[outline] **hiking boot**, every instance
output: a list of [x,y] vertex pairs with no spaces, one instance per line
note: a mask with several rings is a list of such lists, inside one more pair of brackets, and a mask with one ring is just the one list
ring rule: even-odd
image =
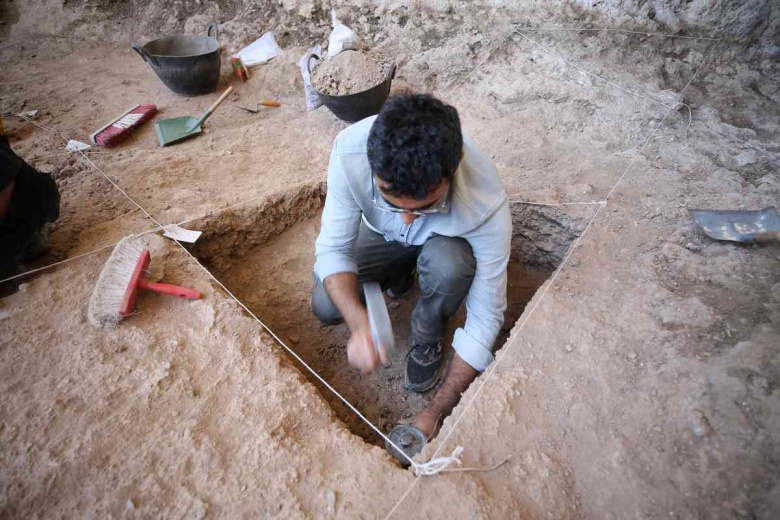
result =
[[413,285],[414,281],[414,270],[406,276],[396,285],[387,289],[386,294],[392,299],[397,299],[402,297],[406,295],[411,289]]
[[405,384],[405,388],[417,393],[422,393],[427,391],[434,387],[438,381],[441,372],[442,356],[442,347],[441,342],[433,344],[414,344],[406,356]]

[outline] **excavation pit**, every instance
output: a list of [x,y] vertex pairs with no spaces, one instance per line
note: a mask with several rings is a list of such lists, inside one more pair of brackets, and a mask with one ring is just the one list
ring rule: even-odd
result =
[[[410,422],[415,414],[433,397],[434,390],[421,395],[404,390],[404,357],[410,346],[410,317],[419,293],[418,284],[403,298],[387,301],[396,339],[396,348],[390,353],[392,365],[365,377],[347,363],[346,346],[349,335],[346,325],[323,326],[311,311],[312,272],[314,261],[314,243],[320,229],[320,215],[325,193],[324,185],[312,184],[268,198],[258,206],[243,208],[207,218],[194,225],[205,233],[193,251],[222,283],[300,357],[382,431],[387,432],[398,422]],[[562,213],[523,205],[512,205],[513,231],[512,254],[508,272],[508,305],[503,328],[495,344],[502,346],[530,300],[562,259],[576,235],[574,222]],[[299,367],[308,379],[316,386],[342,422],[367,442],[384,446],[383,439],[303,367]],[[451,358],[453,351],[449,347],[454,330],[465,322],[465,310],[463,305],[449,325],[445,343],[445,360]]]

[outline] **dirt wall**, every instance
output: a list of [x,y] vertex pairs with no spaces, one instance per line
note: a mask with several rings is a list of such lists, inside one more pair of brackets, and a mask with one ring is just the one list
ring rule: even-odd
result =
[[484,20],[504,16],[534,25],[599,25],[622,26],[651,31],[689,31],[714,34],[742,42],[746,47],[748,60],[775,59],[780,53],[780,3],[772,0],[603,0],[482,0],[471,2],[452,0],[348,0],[344,1],[308,0],[253,1],[241,0],[226,0],[219,2],[187,2],[162,0],[142,1],[99,0],[79,2],[64,0],[32,0],[24,2],[4,0],[0,4],[0,38],[25,39],[32,35],[77,36],[90,39],[115,41],[149,38],[168,33],[202,31],[208,21],[216,20],[222,23],[228,46],[236,47],[254,39],[260,31],[273,30],[282,44],[304,44],[326,39],[329,31],[329,12],[332,7],[337,8],[340,17],[357,31],[373,41],[382,33],[377,28],[388,23],[402,25],[416,22],[408,15],[415,11],[431,11],[439,15],[474,17]]

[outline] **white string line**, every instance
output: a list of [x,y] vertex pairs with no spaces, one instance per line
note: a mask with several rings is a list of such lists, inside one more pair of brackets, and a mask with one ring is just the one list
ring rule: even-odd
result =
[[[207,218],[256,201],[270,197],[277,193],[284,192],[302,185],[313,184],[317,181],[311,180],[306,180],[300,182],[267,192],[252,198],[244,200],[224,208],[212,210],[202,215],[190,218],[174,223],[166,225],[158,226],[134,235],[140,237],[153,233],[163,231],[172,226],[181,226],[189,223]],[[0,284],[16,279],[25,277],[41,271],[56,267],[63,264],[96,254],[110,247],[116,246],[120,241],[116,241],[93,250],[40,267],[22,272],[13,276],[0,280]],[[509,200],[509,204],[518,204],[542,206],[563,206],[586,205],[605,205],[606,201],[579,202],[557,203],[545,203],[516,200]]]
[[670,110],[675,111],[680,107],[686,107],[688,111],[688,123],[684,132],[684,142],[688,144],[687,138],[688,132],[692,124],[692,111],[690,106],[684,103],[679,103],[675,105],[669,105],[662,101],[646,95],[631,91],[613,82],[595,74],[571,62],[561,55],[551,50],[523,33],[519,30],[519,26],[515,26],[513,30],[502,39],[488,54],[482,61],[478,64],[465,76],[455,84],[451,84],[445,90],[451,91],[464,82],[486,62],[493,54],[497,50],[505,44],[510,39],[513,34],[517,34],[531,43],[537,46],[545,52],[558,58],[571,67],[585,74],[608,84],[627,94],[658,104]]
[[[240,206],[262,199],[270,197],[277,193],[283,192],[305,184],[313,184],[317,181],[310,180],[306,180],[274,190],[268,191],[258,196],[251,199],[247,199],[226,207],[213,210],[199,216],[186,219],[182,221],[161,226],[157,226],[153,228],[134,235],[140,237],[153,233],[163,231],[173,226],[180,226],[212,216],[217,215]],[[0,280],[0,284],[16,279],[25,277],[40,271],[46,270],[71,261],[95,254],[107,248],[115,246],[120,242],[118,241],[112,243],[91,251],[67,258],[57,262],[31,270],[25,271],[16,275]]]
[[608,201],[604,200],[585,202],[575,202],[553,203],[536,202],[520,200],[509,199],[508,202],[510,204],[521,204],[525,205],[546,206],[568,206],[591,205],[606,205]]
[[[596,217],[604,207],[603,205],[598,207],[593,216],[571,247],[561,263],[551,277],[537,301],[515,332],[510,337],[507,343],[507,347],[511,347],[511,341],[516,338],[540,303],[577,246],[590,227]],[[474,396],[466,405],[463,411],[442,440],[433,457],[440,451],[452,432],[473,403],[480,392],[494,372],[499,360],[503,358],[508,348],[500,350],[495,363],[491,364],[491,369],[476,392]],[[636,159],[641,153],[637,153],[630,160],[624,172],[618,179],[607,196],[608,200],[631,169]],[[655,127],[650,135],[638,151],[643,151],[654,138],[662,126],[669,114],[668,112],[664,117]],[[687,89],[699,71],[705,64],[711,53],[720,41],[715,42],[701,64],[689,81],[681,93]]]
[[[451,434],[456,428],[460,421],[476,400],[496,369],[500,361],[504,357],[517,333],[523,328],[541,302],[572,254],[576,249],[579,243],[595,219],[605,206],[602,205],[598,207],[580,235],[576,238],[563,260],[556,269],[540,294],[536,299],[534,306],[528,311],[523,313],[523,320],[519,326],[515,334],[509,337],[505,343],[506,346],[498,352],[494,361],[481,381],[473,396],[464,406],[463,410],[456,420],[454,424],[450,427],[442,440],[438,442],[439,446],[431,458],[435,458]],[[385,518],[389,519],[401,504],[403,500],[417,483],[421,477],[417,476],[401,498],[390,511]]]
[[293,350],[289,347],[262,321],[242,302],[210,271],[187,249],[178,241],[178,240],[174,240],[204,271],[217,284],[235,301],[281,346],[323,384],[327,388],[346,405],[361,419],[381,437],[392,446],[409,461],[412,466],[416,467],[420,465],[414,461],[408,456],[377,427],[368,419],[353,405],[311,367]]
[[[253,198],[244,200],[224,208],[213,210],[201,216],[191,218],[168,226],[175,225],[182,225],[214,215],[264,198],[272,194],[290,189],[306,184],[315,182],[312,180],[305,180],[274,190],[270,192],[266,192]],[[134,204],[143,212],[149,215],[146,211],[112,180],[90,160],[86,156],[84,151],[78,150],[77,152],[83,157],[100,173],[112,184],[116,187]],[[57,130],[46,126],[23,115],[17,116],[45,130],[58,135],[67,143],[69,139]],[[155,220],[159,227],[146,233],[159,231],[167,227],[160,224]],[[86,153],[110,153],[108,152],[92,152],[88,150]]]
[[623,30],[618,29],[600,28],[554,28],[542,27],[536,28],[528,26],[522,26],[523,30],[541,32],[610,32],[641,35],[644,36],[653,36],[671,38],[716,41],[721,39],[719,38],[707,37],[699,37],[671,34],[673,33],[665,33],[641,31]]
[[[400,454],[404,456],[415,469],[426,466],[424,464],[418,464],[407,455],[388,437],[322,377],[315,371],[296,353],[290,348],[264,323],[220,281],[178,240],[173,238],[174,242],[193,260],[235,301],[253,318],[289,353],[343,402],[362,420],[396,450]],[[79,152],[88,163],[103,176],[131,202],[135,205],[150,219],[161,228],[162,224],[158,221],[92,161],[79,151]]]
[[70,139],[58,130],[47,126],[34,120],[22,113],[15,116],[38,127],[43,129],[49,132],[58,135],[66,144]]
[[[65,150],[61,150],[50,154],[39,156],[33,156],[28,159],[29,162],[35,162],[60,155],[71,154],[72,152]],[[98,154],[99,155],[107,154],[110,152],[97,151],[91,150],[87,150],[84,152],[90,155],[94,155]]]
[[508,42],[511,37],[516,31],[516,27],[513,27],[511,31],[501,38],[498,44],[495,45],[493,49],[489,51],[487,55],[462,78],[458,81],[451,82],[444,90],[447,92],[452,92],[455,88],[459,86],[464,82],[484,64],[485,64],[492,55],[501,47]]
[[[719,44],[721,40],[719,38],[711,47],[705,56],[700,66],[696,70],[684,87],[680,93],[681,97],[684,94],[698,74],[707,62],[715,49]],[[607,195],[605,199],[608,200],[621,182],[628,172],[628,168],[620,177]],[[664,117],[656,128],[656,132],[669,114],[668,112],[666,117]],[[632,158],[631,165],[638,154],[635,154]]]
[[[511,346],[511,342],[519,333],[525,325],[554,281],[589,228],[596,217],[604,207],[603,205],[598,207],[593,216],[574,243],[565,257],[554,273],[534,306],[527,315],[516,331],[508,340],[507,346]],[[434,458],[448,438],[477,396],[495,370],[499,359],[503,358],[504,354],[508,349],[502,349],[499,353],[501,357],[497,356],[496,363],[492,364],[492,369],[486,377],[482,384],[477,390],[474,397],[469,401],[461,414],[442,440],[440,445],[434,454]],[[605,200],[608,200],[631,169],[635,160],[641,153],[633,155],[623,173],[618,179],[608,194]],[[664,117],[655,127],[650,135],[640,148],[639,151],[643,151],[654,138],[662,126],[669,114],[668,112]],[[681,94],[686,90],[701,69],[706,63],[712,52],[718,44],[720,40],[718,40],[711,48],[700,65],[684,88]]]
[[[377,428],[369,421],[350,403],[337,392],[296,354],[288,347],[261,321],[237,298],[212,274],[177,240],[174,241],[199,265],[243,308],[281,345],[297,359],[313,374],[347,405],[383,438],[397,449],[399,448]],[[100,173],[130,201],[134,204],[153,221],[160,226],[162,226],[156,219],[133,199],[126,192],[86,156],[83,152],[79,151],[83,158]],[[588,229],[596,217],[604,206],[604,201],[600,202],[595,202],[592,204],[600,204],[600,207],[596,211],[581,235],[577,239],[562,263],[559,266],[550,282],[546,287],[539,300],[546,294],[547,290],[557,276],[557,274],[566,262],[577,245],[578,245],[579,241]],[[499,360],[503,358],[503,352],[500,357],[498,357],[490,373],[486,377],[482,385],[477,390],[473,399],[467,404],[466,408],[442,441],[442,445],[447,439],[467,410],[469,406],[476,398],[480,391],[485,385],[490,376],[494,372]],[[668,113],[657,126],[651,137],[647,140],[641,149],[643,149],[652,138],[668,116]],[[627,169],[610,192],[610,196],[627,172]],[[521,36],[532,42],[534,41],[529,38],[518,31],[517,31]],[[628,93],[630,92],[614,84],[612,85]],[[535,310],[538,305],[538,300],[536,304],[529,315]],[[526,316],[526,320],[521,324],[521,328],[524,326],[528,319]],[[662,102],[649,98],[645,98],[662,104]],[[500,45],[490,53],[486,59],[490,57],[490,56]],[[573,203],[564,203],[562,204],[555,204],[558,205],[567,205]],[[410,459],[409,460],[412,464],[416,466],[415,462]],[[631,165],[636,156],[628,163]],[[441,445],[436,452],[437,453],[441,449]],[[688,84],[687,87],[693,79],[693,76]],[[406,456],[400,449],[399,452]],[[42,124],[38,126],[45,128]],[[570,64],[576,68],[580,69],[574,65]],[[582,70],[584,72],[590,74],[589,72]],[[645,97],[640,95],[637,97]],[[517,202],[523,203],[523,201],[519,201]],[[539,46],[544,49],[540,44]],[[538,205],[544,205],[543,203]],[[487,60],[483,60],[483,62]]]
[[77,151],[82,157],[85,160],[107,180],[118,190],[132,203],[159,227],[163,227],[163,225],[157,220],[145,209],[137,202],[123,189],[114,181],[88,157],[80,149]]
[[521,28],[526,31],[547,32],[610,32],[651,36],[697,40],[721,40],[718,38],[686,36],[664,33],[625,30],[602,28],[537,28],[521,26],[517,23],[512,31],[503,37],[499,43],[492,49],[482,61],[478,64],[463,78],[459,81],[451,83],[445,90],[450,91],[464,82],[499,49],[502,45],[508,41],[511,36]]
[[[656,32],[632,30],[627,30],[604,28],[584,28],[570,27],[558,28],[522,26],[523,30],[539,32],[609,32],[629,34],[633,34],[643,36],[647,36],[683,39],[716,41],[720,38],[690,36]],[[24,84],[39,82],[41,79],[19,79],[19,80],[7,82],[1,82],[0,86]],[[69,53],[64,56],[68,56],[73,53]]]
[[526,35],[518,29],[516,29],[515,33],[538,47],[547,53],[558,58],[571,67],[587,75],[604,82],[627,94],[653,102],[672,110],[676,110],[676,105],[669,105],[662,101],[646,95],[631,91],[613,82],[595,74],[573,63],[558,53],[553,51]]
[[[166,225],[161,225],[135,235],[140,237],[145,235],[162,231],[172,226],[180,226],[188,223],[206,218],[267,197],[271,196],[275,193],[286,191],[305,184],[314,183],[314,180],[306,180],[264,193],[253,198],[244,200],[226,207],[210,211],[200,216],[190,218],[179,222]],[[95,254],[107,248],[115,246],[119,241],[112,243],[82,254],[55,262],[51,264],[23,272],[13,276],[0,280],[0,284],[16,279],[25,277],[29,275]],[[67,137],[52,128],[46,126],[30,119],[24,118],[29,122],[51,133],[58,134],[66,142],[68,141]],[[109,153],[107,152],[94,152],[97,153]]]
[[[491,377],[495,372],[499,363],[513,345],[513,342],[517,337],[544,298],[573,253],[597,217],[606,206],[600,205],[582,232],[575,240],[566,255],[553,274],[533,306],[528,312],[524,312],[524,319],[505,343],[506,346],[497,353],[496,358],[482,379],[481,383],[470,400],[465,404],[460,414],[441,440],[437,439],[438,446],[432,457],[433,460],[443,448],[451,435],[457,428],[460,422],[475,402]],[[719,38],[711,47],[699,66],[681,92],[682,96],[700,71],[706,64],[710,56],[721,40]],[[640,153],[636,153],[631,159],[624,172],[618,179],[604,200],[608,200],[630,170]],[[421,478],[417,476],[406,491],[385,518],[389,519],[391,517]],[[651,141],[671,113],[667,112],[638,151],[643,151]]]
[[93,255],[106,249],[114,247],[119,242],[113,242],[115,243],[108,244],[97,249],[71,257],[49,264],[45,266],[29,270],[7,278],[0,280],[0,284],[19,278],[25,277],[41,271],[45,270],[73,261]]
[[[201,216],[195,217],[173,224],[163,225],[153,219],[157,223],[157,227],[137,235],[140,236],[161,231],[170,226],[174,225],[179,226],[217,214],[267,197],[276,192],[284,191],[313,182],[309,180],[305,180],[269,193],[267,192],[251,199],[245,200],[224,208],[211,211]],[[105,246],[98,249],[42,267],[9,277],[0,281],[2,283],[19,278],[65,263],[97,253],[110,246]],[[529,205],[548,206],[601,205],[606,204],[605,200],[600,201],[582,202],[552,203],[536,202],[520,200],[509,200],[510,203]],[[20,118],[51,133],[57,134],[67,143],[68,138],[55,129],[21,115]],[[142,211],[146,213],[134,200],[90,160],[89,163],[105,177]],[[86,158],[84,151],[79,151],[82,157]]]
[[275,194],[287,191],[305,185],[310,184],[313,186],[316,184],[322,184],[322,181],[318,181],[315,179],[308,179],[276,189],[268,191],[250,199],[247,199],[225,207],[212,210],[200,216],[181,221],[173,225],[181,226],[195,221],[204,219],[211,216],[217,215],[232,209],[267,198]]

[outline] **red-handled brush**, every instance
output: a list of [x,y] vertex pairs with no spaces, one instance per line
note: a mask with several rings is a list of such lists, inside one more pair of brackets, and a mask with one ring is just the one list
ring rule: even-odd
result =
[[152,104],[137,105],[125,112],[117,118],[101,128],[90,136],[90,140],[93,145],[97,145],[105,147],[113,147],[127,139],[132,132],[143,123],[150,119],[156,114],[157,110],[156,106]]
[[151,259],[150,252],[135,237],[127,237],[118,243],[100,274],[89,303],[88,316],[90,323],[99,328],[113,328],[125,317],[133,313],[140,289],[188,299],[200,299],[201,293],[192,289],[169,284],[150,282],[145,279]]

